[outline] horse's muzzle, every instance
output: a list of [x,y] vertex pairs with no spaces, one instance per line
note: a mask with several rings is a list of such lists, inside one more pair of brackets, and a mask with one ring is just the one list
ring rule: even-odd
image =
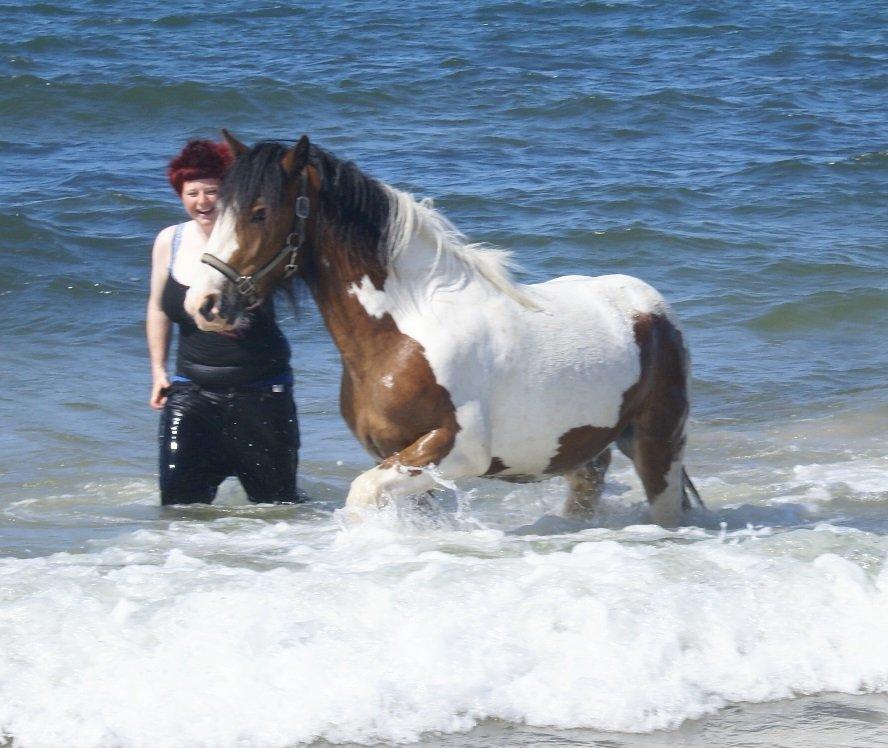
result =
[[205,299],[203,303],[199,308],[198,312],[206,321],[211,322],[215,320],[217,315],[214,311],[216,300],[216,296],[213,294],[209,294]]
[[237,326],[241,321],[247,310],[247,305],[243,297],[231,283],[226,283],[220,291],[207,294],[202,300],[198,308],[195,321],[201,329],[209,331],[216,331]]

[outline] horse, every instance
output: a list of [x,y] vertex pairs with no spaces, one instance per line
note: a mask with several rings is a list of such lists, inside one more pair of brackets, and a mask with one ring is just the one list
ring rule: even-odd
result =
[[200,329],[228,333],[248,323],[249,311],[288,279],[299,277],[307,284],[342,359],[340,410],[351,431],[378,463],[352,480],[344,507],[355,512],[403,497],[424,495],[441,481],[480,476],[522,482],[564,475],[569,489],[562,513],[570,516],[594,513],[614,444],[630,458],[645,490],[652,520],[666,527],[680,523],[683,511],[702,504],[683,466],[688,409],[689,357],[680,326],[665,299],[646,282],[626,275],[566,276],[527,286],[514,281],[510,252],[471,242],[431,204],[366,175],[352,162],[342,160],[303,137],[292,147],[267,140],[249,148],[223,129],[236,160],[223,183],[220,214],[207,245],[202,275],[187,292],[185,306]]

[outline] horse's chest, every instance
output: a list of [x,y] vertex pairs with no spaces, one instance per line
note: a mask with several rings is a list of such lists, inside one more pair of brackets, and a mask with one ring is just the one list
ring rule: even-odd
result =
[[401,451],[435,429],[454,424],[455,409],[449,391],[440,385],[421,345],[416,340],[401,334],[398,338],[389,340],[385,355],[378,355],[344,368],[341,392],[341,407],[344,418],[358,439],[369,452],[380,459]]

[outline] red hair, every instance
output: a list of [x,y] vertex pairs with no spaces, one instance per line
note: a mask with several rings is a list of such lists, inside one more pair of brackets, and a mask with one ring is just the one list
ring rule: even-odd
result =
[[184,183],[189,181],[212,178],[222,179],[235,158],[226,143],[218,143],[208,140],[194,139],[189,141],[179,154],[169,161],[167,172],[169,182],[176,192],[181,195]]

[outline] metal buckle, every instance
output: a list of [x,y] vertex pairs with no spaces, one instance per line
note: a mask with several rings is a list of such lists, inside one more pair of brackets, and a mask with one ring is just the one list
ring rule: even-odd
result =
[[237,289],[240,294],[249,298],[255,298],[256,290],[252,277],[248,276],[240,276],[237,281],[236,284]]
[[298,247],[295,247],[291,254],[288,262],[284,268],[284,276],[289,277],[299,270],[297,253]]
[[310,202],[307,196],[302,195],[297,198],[295,209],[296,216],[302,219],[305,219],[309,217]]

